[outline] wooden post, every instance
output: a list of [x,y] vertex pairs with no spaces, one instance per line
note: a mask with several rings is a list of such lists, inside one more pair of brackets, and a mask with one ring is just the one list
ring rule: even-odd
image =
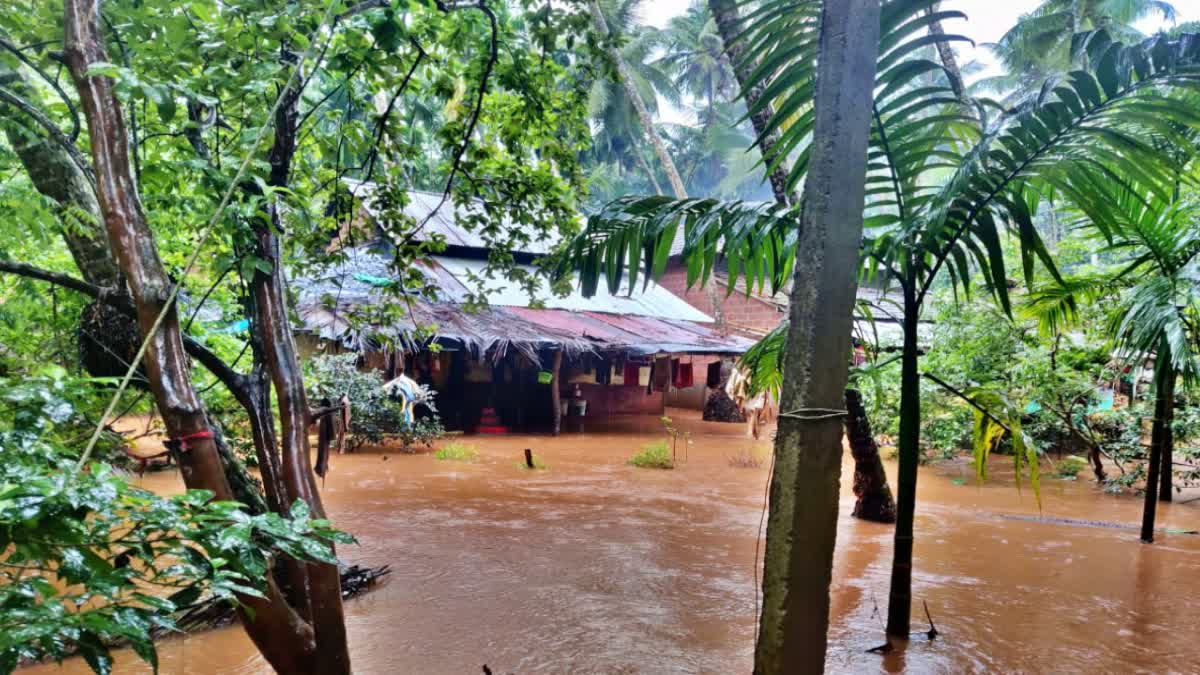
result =
[[552,369],[551,388],[551,398],[553,409],[552,413],[553,425],[553,436],[560,436],[562,419],[561,406],[560,381],[560,373],[562,361],[562,350],[555,351]]
[[531,469],[535,469],[535,465],[531,449],[527,448],[524,451],[525,460],[527,468]]

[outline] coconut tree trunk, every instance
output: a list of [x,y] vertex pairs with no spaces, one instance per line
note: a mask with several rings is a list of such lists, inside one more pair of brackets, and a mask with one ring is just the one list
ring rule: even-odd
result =
[[[87,120],[93,164],[97,175],[97,196],[107,235],[131,294],[142,335],[149,337],[144,361],[148,382],[170,438],[192,438],[176,452],[186,486],[212,491],[217,499],[234,498],[213,440],[204,409],[192,385],[177,310],[166,304],[172,284],[159,258],[154,237],[145,217],[130,163],[128,135],[111,78],[87,74],[91,64],[109,61],[99,30],[99,5],[87,0],[65,0],[65,58]],[[265,581],[264,598],[241,596],[245,629],[270,664],[281,673],[348,672],[348,666],[343,670],[326,670],[329,659],[319,657],[313,627],[289,604],[271,575]],[[161,313],[164,319],[155,331],[154,324]]]
[[898,437],[899,464],[897,490],[897,512],[886,631],[889,636],[908,638],[910,624],[913,545],[913,532],[919,451],[920,423],[920,384],[918,343],[917,339],[918,307],[912,282],[907,280],[904,284],[903,348],[901,359],[901,401]]
[[[666,174],[676,199],[687,199],[687,193],[680,175],[661,138],[656,129],[652,118],[636,87],[631,70],[618,49],[612,47],[609,51],[618,71],[618,75],[634,109],[644,133],[651,144]],[[607,39],[610,34],[607,22],[597,0],[592,0],[589,4],[595,29],[601,37]]]
[[820,673],[824,667],[831,573],[836,532],[841,457],[842,420],[836,410],[842,409],[851,347],[851,325],[862,227],[870,115],[878,43],[880,6],[878,0],[849,0],[823,3],[818,53],[812,162],[804,192],[808,195],[801,217],[795,278],[791,295],[788,338],[770,500],[763,578],[763,611],[755,657],[755,673]]
[[853,490],[857,500],[852,515],[865,520],[884,523],[894,523],[896,519],[896,508],[866,411],[863,405],[861,393],[855,389],[846,389],[845,394],[846,411],[845,426],[851,452],[855,462]]
[[[710,10],[748,108],[753,109],[762,96],[765,85],[760,83],[747,87],[747,82],[755,64],[746,61],[743,46],[737,38],[743,29],[741,24],[736,0],[707,0]],[[775,148],[779,138],[778,133],[764,134],[774,113],[772,106],[766,105],[750,117],[764,161],[769,165],[776,160]],[[788,161],[782,158],[768,176],[776,201],[784,205],[794,204],[794,199],[787,187]]]
[[[960,100],[965,98],[965,90],[964,81],[955,55],[952,46],[943,39],[939,39],[936,44],[939,56],[953,92]],[[928,25],[928,33],[936,38],[945,38],[945,32],[939,20],[934,20]],[[932,14],[938,11],[940,2],[929,8],[928,13]]]

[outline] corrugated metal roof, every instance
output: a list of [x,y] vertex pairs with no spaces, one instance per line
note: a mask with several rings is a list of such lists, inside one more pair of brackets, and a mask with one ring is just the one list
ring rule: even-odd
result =
[[482,261],[437,256],[421,264],[428,281],[442,292],[437,301],[412,297],[405,317],[396,325],[372,325],[369,315],[372,306],[395,296],[399,289],[387,287],[395,279],[386,257],[362,248],[346,252],[346,260],[320,273],[299,276],[292,281],[300,296],[296,307],[304,328],[325,339],[336,340],[354,349],[370,349],[374,339],[385,337],[412,344],[419,327],[433,326],[434,339],[460,343],[477,352],[501,355],[512,347],[535,359],[537,350],[554,347],[576,353],[584,351],[618,351],[635,354],[678,353],[738,354],[754,344],[746,338],[720,335],[714,328],[711,319],[655,283],[630,295],[611,295],[603,290],[593,299],[584,298],[578,290],[567,296],[544,299],[545,308],[532,308],[525,293],[504,280],[486,282],[488,307],[470,313],[461,304],[474,284],[466,279],[469,274],[482,275],[487,265]]
[[[482,203],[477,201],[465,206],[456,206],[451,198],[442,201],[442,192],[408,191],[409,202],[402,211],[418,223],[429,220],[415,236],[417,240],[427,241],[437,236],[443,237],[448,245],[485,250],[490,246],[478,233],[462,225],[458,220],[469,215],[483,214]],[[350,179],[343,179],[351,192],[361,201],[363,212],[373,220],[377,215],[371,203],[374,184]],[[546,232],[541,239],[532,241],[523,246],[520,252],[541,255],[548,254],[561,240],[556,232]],[[503,218],[500,225],[507,230],[514,228],[507,218]]]
[[[593,297],[584,297],[578,283],[574,283],[574,290],[566,296],[550,296],[542,299],[543,306],[547,308],[676,319],[711,323],[713,319],[654,282],[644,287],[640,282],[630,294],[627,279],[617,294],[609,294],[606,284],[602,283]],[[489,304],[498,306],[527,307],[532,303],[526,292],[506,279],[488,279],[486,285]],[[487,267],[486,261],[436,256],[433,260],[465,286],[470,286],[469,275],[483,276]],[[536,269],[525,265],[524,270],[532,272]],[[447,298],[458,301],[464,298]]]

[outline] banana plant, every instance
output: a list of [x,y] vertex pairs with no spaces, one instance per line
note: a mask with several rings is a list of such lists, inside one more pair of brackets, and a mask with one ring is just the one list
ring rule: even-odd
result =
[[[1180,94],[1200,88],[1200,37],[1188,34],[1174,40],[1161,37],[1131,46],[1114,42],[1102,30],[1077,37],[1089,52],[1088,68],[1041,82],[1022,107],[993,114],[998,108],[986,102],[964,102],[951,91],[941,65],[928,55],[937,41],[964,38],[928,34],[929,22],[964,18],[960,12],[936,11],[932,1],[896,0],[884,4],[870,145],[861,280],[883,276],[903,292],[903,341],[899,450],[898,513],[887,634],[905,638],[909,633],[913,523],[919,447],[920,377],[917,326],[927,294],[945,275],[956,292],[969,293],[972,273],[981,273],[986,288],[1005,312],[1012,312],[1001,236],[1010,235],[1020,242],[1021,269],[1032,282],[1038,261],[1058,279],[1053,260],[1032,224],[1038,205],[1057,194],[1064,201],[1079,196],[1069,188],[1073,177],[1085,170],[1135,177],[1151,193],[1167,194],[1180,167],[1170,148],[1183,141],[1177,129],[1200,128],[1196,113],[1178,100]],[[798,209],[772,204],[630,197],[613,202],[589,219],[588,227],[567,247],[561,267],[579,271],[585,291],[594,291],[602,278],[614,293],[628,274],[631,289],[641,273],[644,283],[664,270],[675,233],[682,227],[689,282],[703,285],[717,264],[725,265],[731,293],[742,275],[746,291],[781,288],[789,278],[796,252]],[[781,131],[782,149],[765,160],[778,167],[788,155],[797,159],[788,173],[793,187],[804,174],[811,118],[815,1],[769,0],[747,17],[746,54],[760,64],[750,85],[766,87],[763,99],[774,105],[773,131]]]

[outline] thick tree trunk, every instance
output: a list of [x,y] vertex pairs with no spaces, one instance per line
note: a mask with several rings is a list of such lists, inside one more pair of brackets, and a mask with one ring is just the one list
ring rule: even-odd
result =
[[894,523],[896,519],[896,508],[866,411],[863,405],[861,393],[854,389],[846,389],[845,394],[846,411],[845,426],[851,452],[855,462],[853,490],[857,500],[852,515],[865,520],[884,523]]
[[914,513],[919,458],[920,422],[920,375],[918,369],[918,343],[917,338],[918,308],[911,282],[904,286],[904,304],[900,423],[898,435],[899,460],[897,494],[897,513],[886,632],[890,636],[908,639],[910,626]]
[[[100,209],[111,246],[130,289],[142,335],[149,336],[144,362],[148,381],[169,437],[177,439],[209,431],[207,416],[191,384],[178,313],[174,306],[165,307],[172,285],[159,258],[154,237],[146,221],[129,161],[128,137],[112,79],[87,73],[92,63],[109,61],[99,34],[99,4],[85,0],[65,0],[65,55],[87,120]],[[243,622],[249,635],[274,669],[284,673],[331,672],[321,670],[313,628],[289,606],[272,577],[265,579],[265,598],[240,597],[245,608]],[[217,499],[233,499],[213,437],[192,438],[176,452],[186,486],[213,491]],[[154,323],[161,312],[164,318],[155,332]]]
[[[658,133],[648,109],[637,90],[631,70],[618,49],[614,48],[609,52],[617,67],[618,75],[634,109],[644,133],[651,144],[666,174],[676,199],[687,199],[687,193],[680,175],[662,139]],[[607,22],[597,0],[590,0],[590,9],[596,32],[606,40],[610,34]]]
[[[118,269],[109,247],[107,237],[100,219],[100,210],[92,181],[65,147],[56,140],[46,136],[45,131],[24,117],[25,113],[10,105],[0,105],[0,125],[26,171],[35,189],[58,204],[58,215],[63,224],[62,235],[75,262],[85,280],[97,286],[115,288],[118,281]],[[7,82],[5,86],[34,106],[40,104],[38,93],[21,72],[0,68]]]
[[851,347],[851,323],[862,229],[869,128],[879,30],[879,0],[847,0],[822,6],[814,107],[815,121],[811,166],[807,179],[790,308],[790,317],[770,501],[763,576],[763,611],[755,657],[755,673],[807,673],[823,671],[828,627],[829,595],[836,530],[842,445],[842,419],[834,410],[842,409]]
[[[745,60],[743,47],[736,37],[743,31],[736,0],[708,0],[708,5],[714,20],[748,108],[753,109],[762,96],[764,88],[762,84],[747,87],[747,81],[755,65]],[[772,106],[767,105],[750,117],[764,161],[769,166],[776,158],[775,147],[779,139],[779,133],[764,134],[774,113]],[[789,205],[796,202],[787,187],[788,162],[783,158],[768,175],[769,181],[776,200],[779,204]]]

